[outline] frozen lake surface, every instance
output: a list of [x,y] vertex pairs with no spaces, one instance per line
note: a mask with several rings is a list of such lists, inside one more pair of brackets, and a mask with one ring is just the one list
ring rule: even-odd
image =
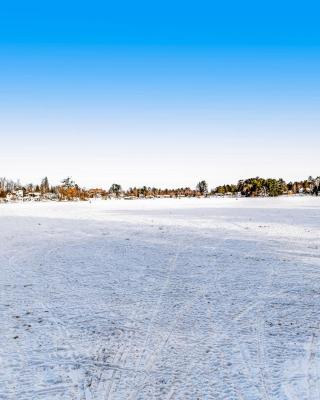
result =
[[107,400],[136,399],[297,400],[320,400],[320,198],[300,197],[273,199],[201,199],[118,201],[99,201],[80,203],[44,203],[4,204],[0,206],[0,311],[0,399],[9,400],[64,399]]

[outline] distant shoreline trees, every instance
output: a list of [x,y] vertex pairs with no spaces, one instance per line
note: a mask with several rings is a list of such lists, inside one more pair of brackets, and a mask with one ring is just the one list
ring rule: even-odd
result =
[[310,177],[306,180],[286,183],[283,179],[276,179],[270,178],[266,179],[257,177],[244,180],[240,180],[237,184],[225,185],[219,186],[212,191],[214,194],[223,195],[232,194],[230,195],[237,194],[247,197],[262,197],[266,196],[273,197],[283,195],[299,194],[300,193],[310,194],[318,196],[320,189],[320,177],[314,178]]
[[31,184],[23,185],[19,182],[4,178],[0,178],[0,201],[21,200],[53,200],[60,201],[89,200],[93,198],[117,198],[124,197],[125,199],[167,197],[169,198],[192,197],[223,196],[264,197],[274,197],[283,195],[306,194],[318,196],[320,192],[320,177],[314,178],[310,176],[305,180],[286,183],[282,178],[278,179],[270,178],[266,179],[258,177],[240,180],[235,184],[229,184],[221,185],[213,189],[209,193],[207,181],[203,180],[199,181],[194,189],[187,187],[167,189],[146,186],[129,188],[128,190],[123,190],[120,184],[114,182],[109,189],[95,188],[88,189],[82,188],[73,181],[71,177],[64,178],[59,185],[50,185],[49,181],[47,177],[43,178],[40,184]]

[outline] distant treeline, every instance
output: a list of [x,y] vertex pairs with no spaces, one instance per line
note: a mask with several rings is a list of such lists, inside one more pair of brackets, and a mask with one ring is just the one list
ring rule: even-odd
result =
[[247,197],[264,196],[277,196],[282,195],[304,193],[318,195],[320,188],[319,186],[320,182],[320,177],[314,178],[310,176],[307,180],[286,183],[283,179],[276,179],[270,178],[266,179],[258,177],[241,180],[236,184],[229,184],[216,187],[213,191],[213,193],[221,195],[232,194],[240,194]]
[[320,188],[320,177],[314,178],[310,176],[307,180],[286,183],[283,179],[274,179],[270,178],[266,179],[258,177],[241,180],[236,184],[228,184],[217,187],[209,191],[207,183],[205,180],[200,181],[193,189],[189,187],[169,189],[164,189],[146,186],[138,187],[132,187],[127,190],[123,190],[120,184],[113,183],[108,189],[98,188],[85,189],[76,184],[70,177],[63,179],[59,185],[50,185],[47,177],[43,178],[40,184],[32,184],[22,185],[19,181],[17,182],[4,178],[0,178],[0,199],[11,200],[39,200],[43,199],[52,200],[87,200],[91,198],[102,198],[123,197],[128,199],[135,198],[176,197],[194,197],[214,195],[219,196],[243,196],[247,197],[270,196],[274,196],[296,194],[305,194],[318,195]]
[[116,183],[112,184],[108,189],[98,188],[91,188],[89,189],[81,187],[69,177],[63,179],[59,185],[50,185],[47,177],[44,177],[40,184],[32,184],[22,185],[19,181],[15,181],[4,178],[0,178],[0,198],[9,200],[24,199],[37,200],[41,199],[56,200],[71,200],[75,199],[86,200],[92,198],[117,198],[121,197],[134,198],[159,197],[192,197],[208,195],[208,186],[206,181],[202,181],[197,184],[195,190],[188,187],[171,189],[162,189],[154,187],[149,187],[145,186],[139,187],[132,187],[127,190],[123,190],[121,185]]

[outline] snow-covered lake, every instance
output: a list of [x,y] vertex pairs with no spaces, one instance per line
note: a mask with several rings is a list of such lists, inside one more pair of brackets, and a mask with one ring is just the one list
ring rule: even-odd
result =
[[0,301],[0,399],[9,400],[41,399],[132,400],[142,399],[291,400],[320,400],[320,198],[302,197],[281,198],[271,199],[201,199],[118,201],[99,201],[80,203],[32,203],[0,205]]

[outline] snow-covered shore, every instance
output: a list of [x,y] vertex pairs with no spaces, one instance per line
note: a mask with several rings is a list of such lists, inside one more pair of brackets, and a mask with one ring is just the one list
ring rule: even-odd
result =
[[320,296],[320,197],[280,197],[251,199],[218,198],[210,199],[165,199],[134,201],[99,201],[71,203],[29,203],[0,205],[1,324],[0,347],[0,399],[224,399],[266,400],[270,399],[315,400],[320,398],[319,312]]

